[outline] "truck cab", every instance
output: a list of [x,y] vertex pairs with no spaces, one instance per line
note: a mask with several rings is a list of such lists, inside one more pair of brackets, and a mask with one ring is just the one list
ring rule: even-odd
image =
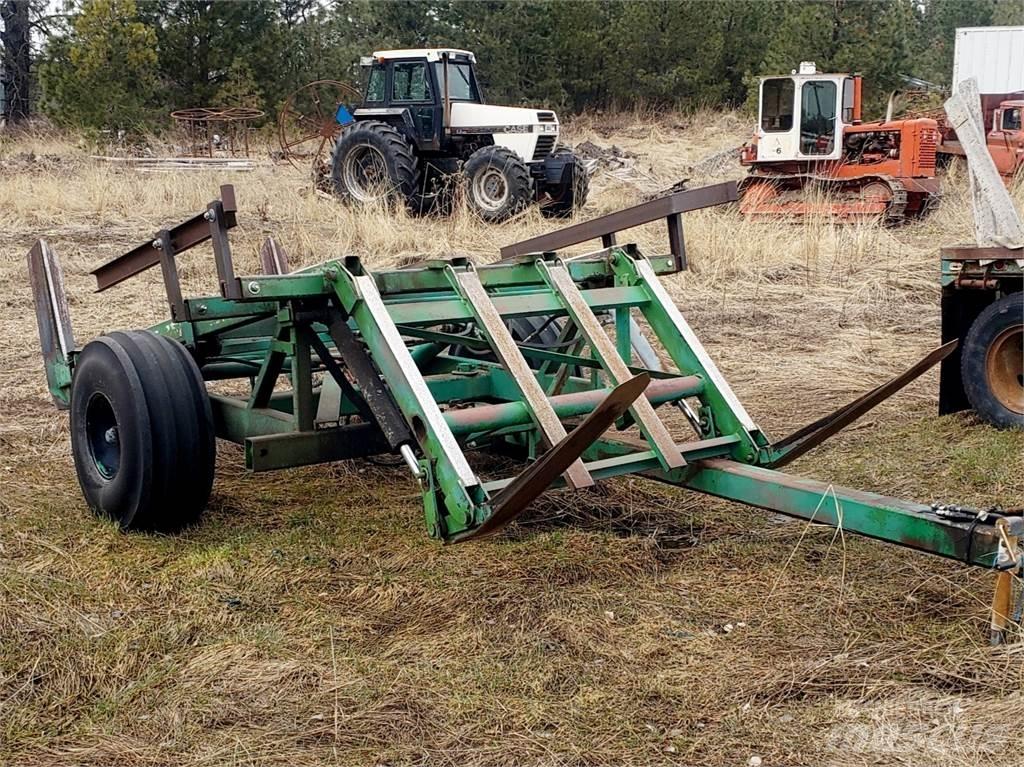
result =
[[988,149],[1000,174],[1008,181],[1024,169],[1024,127],[1022,127],[1022,114],[1024,114],[1024,99],[1004,101],[993,111],[992,127],[987,137]]

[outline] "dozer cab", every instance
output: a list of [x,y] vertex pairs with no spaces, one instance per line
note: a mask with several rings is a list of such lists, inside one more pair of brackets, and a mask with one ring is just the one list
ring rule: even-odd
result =
[[[791,75],[765,77],[760,82],[758,124],[753,140],[741,149],[741,163],[750,169],[740,186],[742,212],[785,217],[819,213],[842,219],[880,218],[888,224],[923,214],[940,189],[936,174],[937,121],[927,118],[862,122],[862,80],[859,75],[818,73],[813,62],[804,62]],[[820,189],[823,199],[811,200],[804,193],[810,186]]]
[[336,141],[330,164],[331,185],[337,196],[360,205],[387,198],[401,200],[414,213],[444,212],[450,204],[454,181],[464,180],[468,205],[486,222],[504,221],[535,201],[546,216],[568,216],[586,201],[589,177],[571,149],[558,146],[560,127],[555,111],[486,105],[475,71],[475,57],[470,51],[451,49],[380,50],[360,62],[368,72],[362,102],[350,115],[342,106],[336,116],[344,126]]

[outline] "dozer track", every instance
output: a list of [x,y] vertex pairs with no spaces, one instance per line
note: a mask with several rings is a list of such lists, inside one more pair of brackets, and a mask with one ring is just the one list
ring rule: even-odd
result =
[[[889,176],[870,176],[854,179],[842,179],[812,174],[789,174],[751,175],[740,182],[740,209],[743,214],[757,216],[769,215],[787,218],[815,215],[829,215],[838,220],[858,220],[877,219],[889,227],[904,223],[908,217],[909,193],[901,181]],[[824,198],[820,202],[806,197],[806,190],[813,184],[820,185]],[[927,208],[926,198],[912,213],[919,215]],[[875,186],[880,192],[866,197],[864,191]]]

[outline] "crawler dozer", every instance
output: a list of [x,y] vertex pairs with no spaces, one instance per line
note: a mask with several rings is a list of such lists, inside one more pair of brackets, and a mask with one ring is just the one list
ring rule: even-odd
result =
[[[504,249],[502,261],[478,265],[464,258],[425,261],[406,268],[374,270],[354,255],[291,271],[284,248],[271,238],[262,249],[262,274],[236,275],[227,234],[238,216],[231,186],[194,217],[169,227],[93,272],[100,292],[155,266],[162,272],[170,316],[147,330],[109,332],[79,347],[74,340],[59,261],[44,239],[28,255],[49,390],[59,408],[69,408],[73,460],[87,505],[127,529],[174,529],[198,520],[212,489],[217,438],[243,445],[246,467],[255,472],[386,454],[397,456],[421,491],[427,534],[449,544],[496,535],[549,489],[579,490],[611,477],[631,474],[853,532],[980,567],[1014,573],[1020,566],[1024,517],[1005,511],[907,501],[786,474],[779,469],[834,434],[949,354],[956,342],[939,347],[903,374],[782,440],[772,441],[752,419],[666,290],[661,278],[686,266],[682,216],[686,211],[737,200],[733,183],[684,191]],[[211,242],[218,288],[206,296],[183,296],[177,270],[186,250]],[[636,246],[616,243],[616,231],[665,219],[672,253],[646,257]],[[570,258],[563,248],[598,237],[601,250]],[[1004,593],[998,602],[993,630],[1001,638],[1010,609]],[[672,411],[692,434],[675,435],[661,416]],[[504,461],[478,461],[481,452],[500,455]]]
[[758,124],[753,140],[741,149],[740,162],[750,170],[741,183],[741,210],[744,214],[775,217],[798,217],[813,214],[829,216],[837,220],[879,220],[893,225],[924,214],[940,190],[936,174],[937,121],[927,118],[863,122],[861,112],[862,78],[858,75],[818,73],[813,62],[804,62],[791,75],[766,77],[760,83]]

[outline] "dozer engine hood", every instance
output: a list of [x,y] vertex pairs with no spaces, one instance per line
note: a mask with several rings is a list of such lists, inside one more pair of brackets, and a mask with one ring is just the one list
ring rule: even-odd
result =
[[472,135],[487,134],[493,136],[494,144],[515,151],[525,162],[540,162],[552,152],[556,144],[559,132],[559,126],[556,114],[552,111],[461,102],[453,102],[451,106],[450,129],[453,135]]

